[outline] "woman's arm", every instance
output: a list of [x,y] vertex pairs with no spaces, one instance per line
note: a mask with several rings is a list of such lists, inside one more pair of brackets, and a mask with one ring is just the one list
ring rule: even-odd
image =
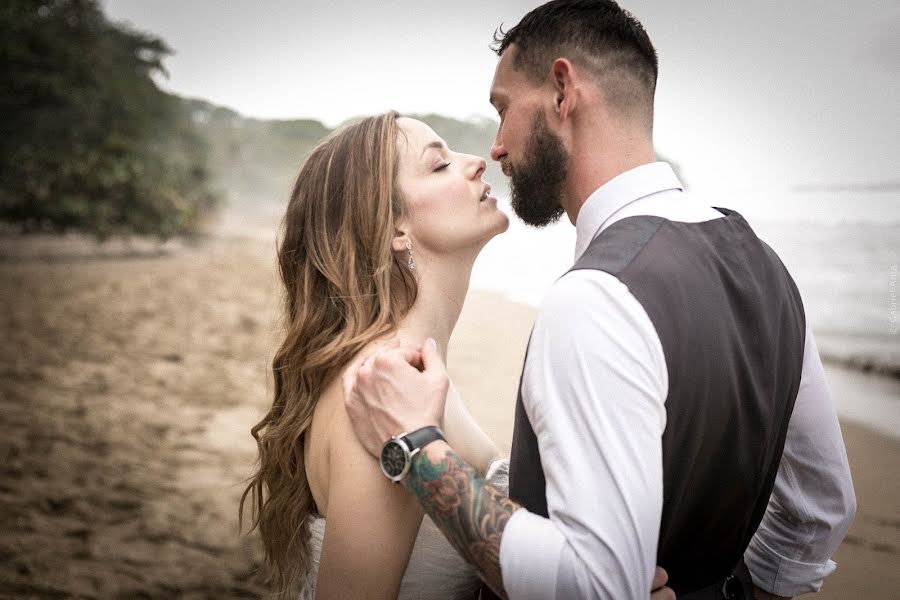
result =
[[451,380],[449,387],[445,407],[443,429],[448,442],[463,459],[483,476],[492,462],[501,456],[496,445],[478,425],[464,404]]
[[[329,433],[330,454],[329,458],[330,474],[326,523],[316,589],[316,598],[320,600],[366,598],[396,599],[400,586],[424,514],[415,498],[408,494],[403,487],[392,483],[382,474],[377,462],[356,439],[342,401],[335,413],[332,429]],[[332,393],[342,394],[339,386]]]

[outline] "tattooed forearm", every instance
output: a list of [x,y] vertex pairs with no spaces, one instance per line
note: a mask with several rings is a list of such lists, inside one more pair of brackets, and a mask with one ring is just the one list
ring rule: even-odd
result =
[[503,530],[510,517],[519,506],[483,479],[448,446],[442,442],[434,442],[413,459],[410,471],[405,480],[406,487],[417,497],[427,513],[461,555],[473,565],[484,582],[502,597],[506,597],[502,582],[499,560],[500,543]]

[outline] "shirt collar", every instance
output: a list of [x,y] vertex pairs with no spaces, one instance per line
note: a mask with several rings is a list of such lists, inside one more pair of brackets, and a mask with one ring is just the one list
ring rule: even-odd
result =
[[601,186],[591,194],[580,209],[576,222],[576,237],[575,260],[577,261],[597,234],[612,215],[625,206],[641,198],[663,191],[675,189],[682,190],[683,186],[669,164],[665,162],[655,162],[636,167],[617,176]]

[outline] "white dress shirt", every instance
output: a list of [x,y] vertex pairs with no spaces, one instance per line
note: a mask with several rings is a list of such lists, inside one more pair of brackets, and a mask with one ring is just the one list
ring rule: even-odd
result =
[[[521,509],[515,512],[504,529],[500,552],[503,584],[511,599],[583,598],[648,599],[656,559],[663,500],[662,436],[666,423],[667,369],[661,342],[648,315],[626,286],[613,276],[598,270],[577,270],[564,275],[551,287],[537,314],[522,379],[522,401],[537,439],[546,482],[548,519]],[[855,511],[855,498],[842,437],[811,330],[807,327],[801,383],[789,426],[783,455],[767,511],[744,557],[756,585],[778,595],[794,595],[820,589],[823,578],[836,568],[830,558],[845,535]],[[592,193],[577,217],[576,261],[596,235],[616,221],[633,215],[653,215],[680,222],[703,222],[723,215],[686,194],[669,164],[657,162],[639,167],[616,177]]]

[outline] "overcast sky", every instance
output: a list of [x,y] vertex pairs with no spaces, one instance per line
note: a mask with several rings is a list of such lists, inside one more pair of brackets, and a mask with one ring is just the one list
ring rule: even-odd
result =
[[[734,185],[748,189],[805,185],[895,183],[900,187],[900,4],[894,0],[763,0],[751,2],[624,0],[620,3],[642,21],[659,51],[661,71],[657,97],[656,144],[661,151],[679,162],[692,186],[713,189]],[[433,112],[459,117],[494,115],[486,98],[497,58],[487,47],[498,24],[513,25],[538,2],[505,0],[456,0],[452,2],[327,0],[103,0],[108,16],[161,36],[176,52],[165,62],[171,77],[162,86],[183,95],[205,98],[251,116],[270,118],[312,117],[332,126],[350,117],[394,108],[403,112]]]

